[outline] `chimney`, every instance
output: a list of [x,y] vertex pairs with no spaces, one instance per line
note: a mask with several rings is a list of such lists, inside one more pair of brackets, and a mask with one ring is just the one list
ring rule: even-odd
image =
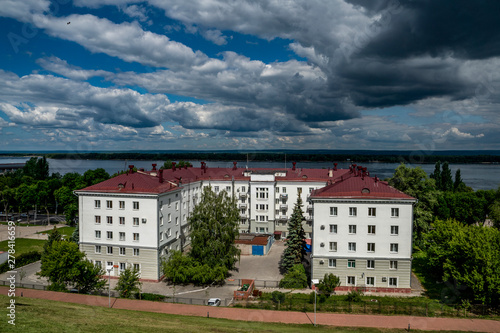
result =
[[293,171],[297,170],[296,169],[296,162],[292,162],[293,167],[292,168]]
[[188,168],[188,164],[187,163],[184,165],[184,169],[187,169]]
[[338,163],[334,163],[334,169],[332,170],[337,171],[337,167]]
[[176,162],[172,162],[172,170],[175,171],[176,169]]
[[352,164],[353,172],[355,177],[357,174],[357,170],[356,172],[357,168],[356,170],[357,165],[356,164]]
[[129,173],[132,174],[133,173],[134,165],[129,165]]
[[163,171],[165,170],[161,169],[159,171],[159,182],[162,183],[164,182],[163,175]]
[[152,164],[152,171],[156,171],[156,168],[157,164]]
[[333,170],[329,168],[328,171],[328,177],[331,177],[329,178],[333,177]]
[[362,172],[363,168],[362,166],[359,166],[357,167],[358,171],[357,176],[362,176]]
[[375,183],[377,183],[379,179],[378,178],[376,175],[374,178]]
[[236,170],[237,168],[237,162],[233,162],[233,170]]

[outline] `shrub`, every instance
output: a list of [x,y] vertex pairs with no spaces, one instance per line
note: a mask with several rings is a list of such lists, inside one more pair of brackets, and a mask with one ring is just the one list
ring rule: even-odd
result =
[[362,295],[363,295],[362,291],[355,290],[351,290],[346,296],[346,301],[351,302],[362,302]]
[[[37,251],[30,251],[32,252],[27,252],[23,253],[18,256],[16,256],[16,268],[18,268],[37,261],[41,259],[41,253]],[[9,271],[10,269],[8,261],[0,265],[0,274]]]
[[286,273],[284,277],[279,284],[280,288],[287,288],[302,289],[307,287],[307,277],[304,266],[301,264],[296,264]]
[[274,303],[278,303],[278,302],[282,304],[285,300],[286,296],[286,294],[279,291],[273,291],[271,295],[271,298]]

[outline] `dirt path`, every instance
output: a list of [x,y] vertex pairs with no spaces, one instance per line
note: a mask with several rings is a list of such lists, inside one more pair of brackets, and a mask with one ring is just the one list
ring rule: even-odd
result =
[[[479,332],[500,332],[500,322],[492,320],[473,319],[436,318],[400,316],[355,315],[342,314],[318,313],[316,319],[319,325],[350,327],[366,327],[407,329],[409,324],[411,329],[430,330],[449,330]],[[154,302],[124,299],[111,299],[112,308],[153,312],[206,317],[223,318],[232,320],[310,324],[314,323],[314,313],[276,311],[202,306]],[[22,292],[24,297],[43,299],[107,307],[109,298],[97,296],[64,293],[27,289],[17,289],[15,294],[19,296]],[[3,286],[0,290],[0,294],[7,295],[9,289]]]

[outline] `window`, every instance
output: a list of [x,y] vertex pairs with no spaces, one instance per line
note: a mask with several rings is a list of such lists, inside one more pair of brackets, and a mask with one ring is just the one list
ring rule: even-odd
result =
[[214,189],[214,190],[216,193],[219,192],[219,186],[215,186]]
[[96,245],[95,248],[95,252],[96,254],[100,254],[101,252],[101,246],[100,245]]
[[125,225],[125,217],[119,217],[119,224],[121,225]]
[[368,208],[368,216],[375,217],[376,215],[376,208]]
[[246,192],[246,187],[244,186],[242,186],[241,190],[242,192]]
[[113,254],[113,247],[112,246],[108,246],[107,249],[107,254]]
[[112,201],[108,200],[107,200],[106,204],[107,202],[107,207],[108,209],[112,209]]
[[167,219],[170,224],[171,221],[171,215],[169,212]]
[[162,233],[161,231],[159,235],[160,241],[163,241],[164,237],[163,231]]
[[107,231],[107,239],[113,239],[113,232],[111,231]]
[[107,216],[107,224],[112,224],[113,223],[113,219],[112,216]]
[[120,271],[124,271],[126,268],[126,263],[124,263],[120,262],[119,266],[120,264]]
[[125,207],[125,201],[119,201],[119,207],[120,209],[124,209]]
[[329,245],[329,250],[335,252],[337,251],[337,242],[330,242]]
[[167,231],[167,236],[170,237],[171,235],[171,230],[169,227]]
[[398,251],[398,244],[396,243],[391,243],[390,246],[390,252],[395,253],[399,252]]
[[349,210],[349,216],[357,216],[357,208],[355,207],[350,207]]
[[135,241],[139,241],[139,233],[133,233],[133,240]]
[[356,243],[354,242],[349,242],[348,245],[348,251],[353,252],[357,251],[356,250]]
[[160,226],[163,226],[164,222],[163,216],[161,216],[160,219]]
[[100,261],[95,261],[95,265],[100,268],[101,266],[102,268],[102,262]]
[[178,239],[179,237],[179,231],[176,231],[175,238]]
[[138,217],[134,217],[133,220],[133,224],[134,226],[138,226],[139,224],[139,218]]
[[338,211],[337,207],[330,207],[330,216],[337,216]]
[[397,287],[397,278],[391,277],[389,279],[389,286],[392,287]]
[[282,189],[282,193],[286,193],[286,187],[283,187]]
[[370,269],[374,269],[375,267],[375,260],[367,260],[367,266],[366,268]]
[[100,239],[101,237],[101,231],[97,230],[95,232],[95,237],[96,239]]
[[355,276],[347,276],[347,285],[354,286],[355,284]]
[[229,192],[231,191],[231,187],[230,186],[226,186],[226,192],[230,193]]
[[390,269],[397,270],[398,268],[398,262],[396,261],[390,261]]
[[139,249],[138,248],[134,248],[133,256],[134,255],[135,256],[139,256]]
[[126,255],[126,248],[124,247],[120,247],[119,254],[122,255]]
[[119,240],[121,241],[125,241],[125,232],[120,232],[119,235]]
[[170,209],[171,205],[171,198],[169,198],[168,201],[168,206]]
[[176,217],[175,219],[175,223],[177,226],[179,222],[178,221],[178,217]]
[[96,224],[100,224],[101,222],[101,216],[95,216],[95,222]]
[[329,267],[332,268],[336,268],[336,259],[329,259],[328,264],[329,262]]
[[374,225],[368,225],[368,234],[374,235],[376,232],[376,226]]
[[349,225],[349,234],[356,234],[356,225]]
[[373,277],[366,277],[366,285],[369,286],[374,286],[375,284],[375,278]]
[[391,235],[398,235],[399,233],[399,226],[391,226]]
[[133,203],[133,209],[135,210],[139,210],[139,202],[135,201]]
[[347,261],[347,267],[350,268],[355,268],[356,266],[356,261],[351,259]]
[[175,210],[179,210],[179,204],[177,201],[175,204]]
[[134,270],[139,272],[140,270],[140,264],[133,264]]
[[367,243],[367,252],[375,252],[375,243]]
[[256,198],[265,199],[269,198],[268,197],[268,188],[256,188]]
[[399,208],[391,208],[391,217],[399,217]]
[[336,224],[332,224],[328,227],[330,227],[330,233],[337,234],[337,226]]
[[113,266],[113,262],[112,261],[108,261],[107,263],[107,267],[112,267]]
[[276,187],[275,189],[276,193],[279,193],[279,187]]
[[95,200],[95,208],[100,208],[101,206],[100,200]]

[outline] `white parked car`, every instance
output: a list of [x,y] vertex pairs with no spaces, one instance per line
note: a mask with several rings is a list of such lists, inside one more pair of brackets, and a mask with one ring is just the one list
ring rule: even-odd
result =
[[221,302],[222,301],[218,298],[213,298],[209,299],[207,304],[210,306],[220,306]]

